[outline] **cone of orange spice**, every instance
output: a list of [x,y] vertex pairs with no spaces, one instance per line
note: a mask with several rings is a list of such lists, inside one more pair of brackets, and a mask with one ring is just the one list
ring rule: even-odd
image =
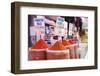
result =
[[76,46],[77,46],[75,41],[72,39],[67,40],[69,39],[65,40],[62,40],[62,44],[68,49],[69,49],[70,54],[70,58],[73,59],[78,58],[76,56],[78,55],[76,53],[77,49],[76,51]]
[[63,38],[62,43],[65,47],[66,46],[72,45],[71,44],[68,39],[66,39],[68,40],[64,39]]
[[[31,49],[45,49],[49,47],[48,46],[43,39],[40,39],[39,41],[34,44],[36,45],[33,45]],[[38,51],[39,50],[37,50],[37,51]]]
[[46,60],[46,51],[48,47],[48,46],[43,39],[41,39],[35,43],[36,44],[32,46],[31,49],[29,49],[28,59],[31,60]]
[[47,54],[47,59],[49,60],[62,59],[69,59],[69,50],[66,50],[66,49],[60,41],[58,41],[48,49]]

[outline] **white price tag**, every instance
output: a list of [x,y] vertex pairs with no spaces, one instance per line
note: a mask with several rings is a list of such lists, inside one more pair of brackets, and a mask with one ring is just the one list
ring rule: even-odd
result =
[[65,18],[58,17],[56,21],[56,25],[58,25],[62,26],[63,25],[65,20],[63,19]]
[[44,18],[34,18],[34,26],[45,26],[45,23]]
[[55,33],[56,35],[63,36],[64,34],[64,20],[65,22],[64,18],[60,17],[58,17],[56,22]]
[[30,36],[36,35],[35,34],[34,26],[30,26]]
[[40,17],[34,18],[34,24],[36,32],[39,32],[39,36],[41,34],[45,34],[45,19],[46,18],[42,17],[38,16]]

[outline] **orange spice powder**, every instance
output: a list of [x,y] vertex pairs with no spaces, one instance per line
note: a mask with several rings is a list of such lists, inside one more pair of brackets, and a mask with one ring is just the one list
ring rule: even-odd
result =
[[66,39],[62,40],[62,44],[65,46],[71,45],[72,44],[68,41],[70,40],[64,40]]
[[75,44],[76,42],[72,39],[70,39],[69,42],[71,44]]
[[56,42],[56,43],[49,48],[49,50],[65,50],[65,48],[63,44],[59,41]]
[[44,49],[48,48],[48,46],[43,39],[41,39],[35,43],[36,44],[32,46],[32,49]]

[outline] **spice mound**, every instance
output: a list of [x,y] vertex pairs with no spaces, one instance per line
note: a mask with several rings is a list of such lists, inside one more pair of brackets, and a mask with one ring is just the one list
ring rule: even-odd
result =
[[62,40],[62,44],[65,46],[71,45],[72,44],[68,41],[70,40]]
[[34,44],[30,50],[29,48],[29,55],[28,56],[29,60],[46,60],[46,51],[48,47],[48,46],[43,39],[39,39],[41,40],[37,41],[35,45]]
[[62,44],[60,41],[57,41],[54,45],[49,48],[49,50],[65,50],[66,49]]
[[48,48],[48,46],[43,39],[41,39],[37,42],[36,43],[36,44],[32,46],[31,50],[32,49],[44,49]]
[[51,46],[47,52],[47,59],[49,60],[62,59],[69,59],[69,50],[66,50],[66,49],[63,44],[59,41],[58,41],[53,45]]

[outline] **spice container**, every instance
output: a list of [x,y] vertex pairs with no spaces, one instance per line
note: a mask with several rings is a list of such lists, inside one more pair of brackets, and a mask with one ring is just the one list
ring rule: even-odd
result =
[[36,42],[36,44],[32,46],[33,47],[29,49],[28,59],[31,60],[46,60],[46,51],[48,47],[48,46],[43,39],[40,39],[40,40]]
[[78,48],[77,44],[75,43],[76,42],[71,39],[70,40],[68,39],[64,39],[63,38],[62,43],[66,48],[67,49],[69,49],[70,57],[70,59],[74,59],[79,57],[78,56],[76,52]]
[[78,59],[80,58],[80,56],[78,52],[79,50],[79,46],[76,42],[74,45],[74,49],[76,54],[74,55],[76,55],[75,58]]
[[73,46],[72,44],[68,46],[70,54],[70,59],[75,59],[75,55],[74,44]]
[[62,59],[69,59],[70,58],[69,54],[69,50],[67,49],[65,49],[65,48],[60,41],[57,41],[55,44],[50,47],[47,51],[47,59],[49,60]]
[[75,59],[79,58],[79,54],[77,52],[79,47],[78,46],[78,45],[75,40],[71,39],[69,41],[71,45],[70,44],[69,50],[70,48],[70,57],[71,59]]

